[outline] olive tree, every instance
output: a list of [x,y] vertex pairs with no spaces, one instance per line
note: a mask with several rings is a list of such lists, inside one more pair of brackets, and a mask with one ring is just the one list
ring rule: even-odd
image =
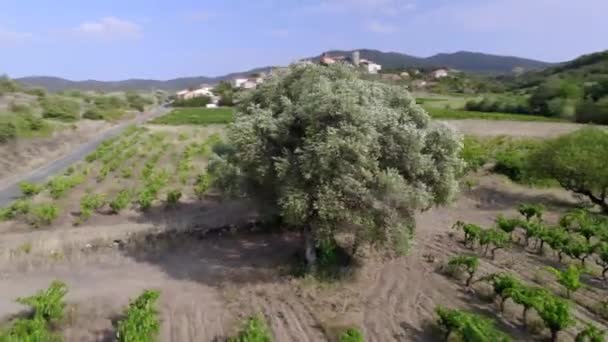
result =
[[608,150],[608,132],[599,128],[586,128],[549,141],[535,153],[531,157],[531,162],[533,169],[542,174],[553,178],[565,189],[586,197],[594,204],[600,207],[604,212],[608,213],[608,158],[605,157]]
[[415,225],[414,212],[450,201],[457,190],[457,177],[464,166],[460,156],[461,138],[446,126],[432,121],[404,88],[360,79],[356,71],[345,66],[295,65],[273,75],[256,89],[240,97],[235,120],[228,133],[232,148],[211,162],[209,168],[219,188],[255,198],[274,207],[285,224],[304,233],[308,266],[315,265],[317,247],[332,246],[336,232],[345,231],[354,235],[354,247],[366,242],[404,249]]

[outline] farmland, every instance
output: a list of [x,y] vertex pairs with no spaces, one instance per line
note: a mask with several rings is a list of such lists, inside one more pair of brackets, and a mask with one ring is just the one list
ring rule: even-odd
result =
[[[374,156],[368,148],[379,145],[370,136],[387,143],[410,131],[410,125],[398,130],[371,121],[345,117],[347,130],[325,129],[338,118],[330,111],[312,110],[316,120],[307,121],[313,140],[303,143],[300,111],[282,112],[269,119],[264,110],[250,113],[256,120],[229,126],[234,114],[228,109],[179,108],[149,123],[130,127],[119,136],[105,141],[82,161],[40,184],[21,183],[23,197],[0,211],[0,273],[4,276],[0,286],[0,337],[22,338],[30,330],[41,336],[59,336],[66,341],[153,341],[247,341],[251,339],[286,341],[436,341],[448,335],[468,341],[472,332],[482,340],[573,341],[577,335],[596,336],[608,326],[608,284],[606,280],[606,220],[584,195],[596,189],[561,188],[560,181],[533,173],[539,153],[555,173],[565,158],[578,158],[578,154],[551,155],[559,144],[585,149],[581,156],[595,158],[607,140],[603,130],[562,122],[499,121],[490,119],[444,120],[466,135],[462,150],[453,149],[461,139],[419,122],[430,133],[413,135],[423,137],[444,134],[441,138],[455,142],[437,150],[451,149],[459,173],[458,191],[451,202],[411,213],[416,225],[404,254],[381,248],[381,244],[357,244],[348,229],[362,229],[364,224],[324,227],[334,244],[319,245],[318,271],[307,269],[302,249],[307,236],[292,222],[306,215],[298,186],[319,186],[322,214],[328,217],[354,212],[350,206],[329,206],[340,201],[321,179],[341,176],[376,164],[358,162]],[[370,210],[383,210],[412,194],[407,185],[399,185],[397,196],[389,190],[404,179],[388,173],[379,179],[382,186],[366,193],[349,174],[343,196],[362,192],[361,203],[376,195]],[[286,195],[279,203],[293,215],[281,220],[269,214],[266,199]],[[419,140],[398,167],[442,143]],[[590,183],[585,177],[602,177],[601,171],[574,174],[566,167],[565,176],[581,177],[583,186]],[[411,98],[399,93],[397,100],[381,97],[378,107],[395,102],[411,104]],[[381,123],[392,110],[388,105],[376,113]],[[287,157],[266,156],[260,153],[283,153],[290,148],[295,152]],[[280,135],[279,124],[292,128],[293,136]],[[353,127],[368,129],[368,136],[353,134]],[[422,100],[441,111],[440,100]],[[330,102],[313,94],[321,109]],[[604,170],[601,159],[586,166]],[[397,146],[394,159],[403,156],[403,146]],[[33,315],[14,316],[27,307]],[[367,96],[369,87],[352,87]],[[254,188],[262,197],[247,196]],[[410,200],[424,202],[427,195]]]
[[162,117],[159,117],[151,122],[155,124],[172,125],[198,125],[221,124],[229,123],[233,121],[233,108],[179,108],[172,111],[172,112]]

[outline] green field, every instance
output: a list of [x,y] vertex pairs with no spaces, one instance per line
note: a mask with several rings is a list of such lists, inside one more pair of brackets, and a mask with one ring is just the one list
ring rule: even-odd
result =
[[169,113],[154,120],[150,123],[156,124],[175,125],[197,125],[220,124],[226,124],[232,122],[234,117],[234,109],[227,107],[222,107],[220,108],[183,108],[175,109]]
[[473,119],[496,120],[522,121],[551,122],[567,122],[568,120],[557,118],[522,114],[500,113],[495,113],[477,112],[451,109],[439,108],[428,106],[423,106],[432,118],[439,119]]

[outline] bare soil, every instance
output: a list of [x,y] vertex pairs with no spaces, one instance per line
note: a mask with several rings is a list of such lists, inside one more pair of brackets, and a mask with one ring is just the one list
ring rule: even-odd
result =
[[[543,190],[520,187],[501,177],[483,174],[476,176],[476,186],[463,192],[453,205],[430,210],[419,215],[415,237],[408,255],[400,258],[386,258],[371,250],[343,281],[332,283],[321,283],[313,279],[290,277],[288,271],[301,244],[298,234],[275,234],[248,232],[202,235],[202,231],[221,226],[241,225],[256,216],[252,204],[209,200],[203,203],[186,204],[174,214],[162,214],[163,220],[92,226],[79,228],[69,227],[43,231],[7,233],[0,242],[0,317],[18,313],[22,308],[13,300],[45,287],[54,279],[61,279],[69,285],[70,314],[63,331],[67,341],[112,341],[115,333],[113,325],[129,300],[149,287],[161,290],[160,311],[162,318],[161,341],[218,341],[233,333],[244,317],[258,313],[265,314],[277,341],[329,341],[342,328],[353,325],[361,327],[368,341],[436,341],[440,336],[433,326],[434,310],[438,305],[463,308],[496,318],[500,327],[519,341],[542,340],[522,329],[521,309],[509,301],[505,314],[499,317],[496,303],[482,299],[489,289],[478,283],[469,291],[460,282],[442,275],[441,266],[451,255],[471,252],[460,244],[461,236],[450,228],[458,219],[490,227],[497,214],[515,215],[514,207],[521,202],[542,202],[549,207],[548,220],[555,220],[560,213],[576,205],[579,200],[558,189]],[[546,283],[557,292],[558,288],[552,279],[539,270],[555,261],[551,251],[542,257],[530,249],[516,247],[507,251],[499,251],[495,260],[483,257],[480,275],[498,271],[511,271],[530,283]],[[606,329],[607,324],[585,307],[608,297],[608,285],[591,276],[585,278],[586,286],[574,295],[577,319],[592,322]],[[572,341],[575,328],[560,334],[560,341]],[[198,233],[178,233],[192,229],[198,229]],[[530,326],[536,316],[532,312]]]
[[503,121],[472,119],[465,119],[463,120],[441,120],[458,130],[464,134],[480,136],[493,136],[502,135],[524,137],[532,137],[541,138],[554,137],[572,132],[586,126],[584,124],[549,122],[534,122],[512,121]]

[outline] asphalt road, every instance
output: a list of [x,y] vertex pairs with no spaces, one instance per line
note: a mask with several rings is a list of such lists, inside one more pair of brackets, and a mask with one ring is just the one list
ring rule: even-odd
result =
[[169,111],[167,107],[161,106],[139,115],[134,119],[118,125],[93,138],[93,139],[77,147],[69,154],[48,164],[30,172],[17,180],[13,183],[0,189],[0,207],[3,207],[22,196],[18,183],[25,181],[33,183],[42,183],[49,177],[59,173],[67,169],[68,167],[85,158],[85,156],[94,151],[100,143],[109,138],[119,135],[127,127],[134,124],[140,124],[164,114]]

